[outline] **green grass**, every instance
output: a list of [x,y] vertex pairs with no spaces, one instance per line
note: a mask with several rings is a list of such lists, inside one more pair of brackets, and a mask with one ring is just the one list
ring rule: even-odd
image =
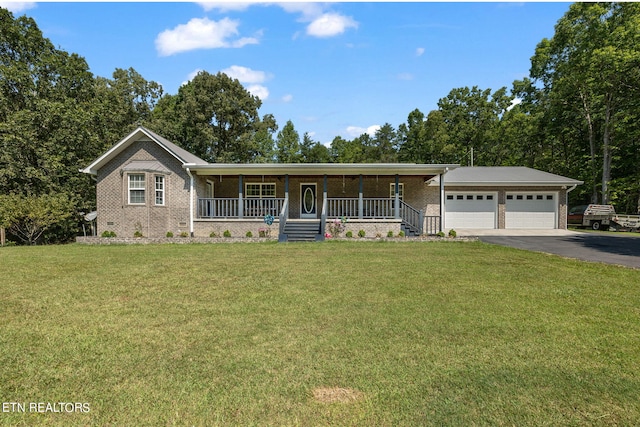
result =
[[[13,247],[0,249],[0,402],[87,402],[90,413],[0,413],[0,425],[180,425],[294,425],[307,426],[348,425],[380,426],[453,425],[635,425],[640,423],[640,270],[562,259],[563,258],[479,243],[425,242],[327,242],[323,244],[222,244],[198,245]],[[313,392],[318,387],[343,387],[360,392],[360,398],[348,403],[316,402]]]
[[621,235],[629,237],[635,237],[640,238],[640,233],[636,231],[620,231],[598,230],[593,230],[589,228],[568,227],[571,231],[584,232],[596,234],[607,235]]

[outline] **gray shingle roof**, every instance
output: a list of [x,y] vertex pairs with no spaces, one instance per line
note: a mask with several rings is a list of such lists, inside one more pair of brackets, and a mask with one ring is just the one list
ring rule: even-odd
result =
[[582,184],[583,182],[578,180],[526,167],[521,167],[500,166],[496,167],[462,167],[451,170],[444,176],[445,185],[480,186],[498,185],[507,186],[530,185],[552,186],[555,185],[573,185]]
[[79,171],[81,172],[95,175],[99,169],[107,163],[114,157],[135,141],[145,137],[149,138],[158,144],[180,161],[183,165],[188,164],[196,164],[205,165],[209,163],[195,155],[169,141],[163,137],[141,126],[140,126],[131,133],[113,146],[86,168]]
[[183,161],[183,163],[203,164],[207,164],[206,161],[193,154],[171,142],[165,138],[146,128],[140,127],[142,129],[151,136],[158,142],[165,146],[165,148],[172,152]]

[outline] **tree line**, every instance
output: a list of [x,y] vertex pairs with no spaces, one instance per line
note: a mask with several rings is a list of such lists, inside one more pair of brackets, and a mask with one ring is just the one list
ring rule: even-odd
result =
[[[364,134],[349,140],[337,135],[327,147],[305,133],[301,136],[289,119],[280,129],[272,114],[259,115],[261,100],[247,91],[238,81],[222,73],[201,72],[174,94],[166,94],[158,83],[147,80],[132,68],[115,70],[110,78],[94,76],[84,58],[55,47],[41,32],[33,19],[26,16],[15,18],[8,10],[0,9],[0,224],[29,243],[67,241],[77,233],[79,222],[78,212],[95,209],[95,182],[78,172],[139,124],[146,126],[209,162],[273,162],[340,163],[381,162],[454,163],[479,166],[522,165],[564,175],[586,182],[570,194],[572,203],[613,203],[619,212],[636,213],[640,206],[640,46],[640,3],[575,3],[556,24],[554,37],[542,40],[533,52],[529,77],[514,81],[510,90],[473,87],[455,88],[437,102],[437,108],[425,114],[417,108],[408,113],[407,121],[396,126],[386,122],[372,135]],[[39,203],[57,208],[41,211],[41,231],[26,238],[15,225],[25,226],[29,210]]]

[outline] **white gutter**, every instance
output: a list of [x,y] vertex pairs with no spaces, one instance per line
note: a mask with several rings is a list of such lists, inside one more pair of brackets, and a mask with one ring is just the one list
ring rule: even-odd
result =
[[574,184],[572,187],[566,190],[567,194],[572,191],[576,188],[578,184]]
[[184,169],[188,168],[200,175],[243,175],[247,176],[264,175],[313,175],[317,176],[328,175],[397,175],[434,175],[444,173],[447,168],[453,169],[460,166],[456,164],[435,165],[431,164],[398,164],[384,163],[350,164],[329,164],[325,163],[309,164],[271,164],[267,163],[245,164],[200,164],[188,163],[183,165]]
[[190,197],[189,208],[189,220],[190,236],[194,238],[194,227],[193,204],[193,200],[194,182],[194,178],[189,168],[185,168],[185,169],[190,178],[190,188],[189,193]]
[[439,231],[442,232],[446,226],[445,221],[445,199],[444,180],[445,174],[449,171],[449,167],[445,167],[444,173],[440,174],[439,182],[440,188],[440,222]]

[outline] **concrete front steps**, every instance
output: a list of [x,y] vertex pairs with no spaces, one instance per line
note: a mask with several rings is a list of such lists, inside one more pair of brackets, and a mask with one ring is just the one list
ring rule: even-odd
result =
[[320,220],[306,220],[290,219],[285,223],[284,235],[279,238],[279,242],[296,242],[307,241],[311,242],[321,240],[323,236],[320,233]]

